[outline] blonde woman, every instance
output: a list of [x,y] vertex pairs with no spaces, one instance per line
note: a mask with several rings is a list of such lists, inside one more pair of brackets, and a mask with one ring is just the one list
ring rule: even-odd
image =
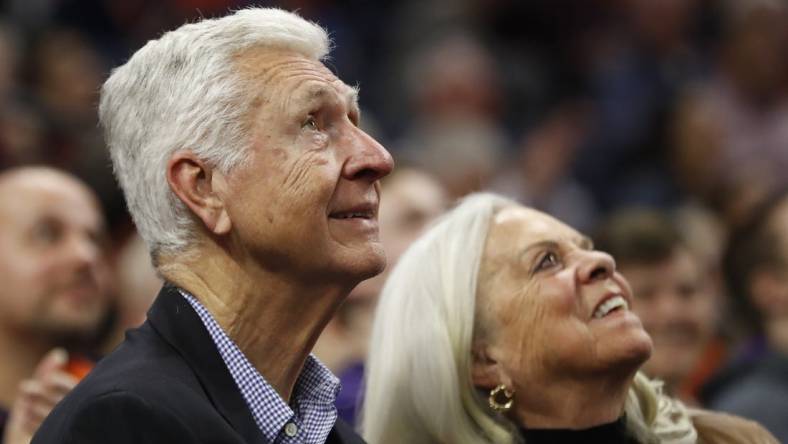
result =
[[401,258],[385,286],[377,309],[368,364],[362,432],[370,444],[417,443],[475,444],[482,443],[733,443],[777,443],[768,433],[755,423],[719,414],[688,410],[680,403],[661,394],[660,385],[639,374],[639,369],[652,353],[652,341],[630,308],[633,295],[610,255],[594,250],[589,239],[552,217],[491,194],[478,194],[467,198],[415,243]]

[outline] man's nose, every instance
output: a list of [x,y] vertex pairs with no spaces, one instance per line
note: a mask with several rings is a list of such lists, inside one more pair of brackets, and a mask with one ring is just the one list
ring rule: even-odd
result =
[[81,234],[73,233],[63,247],[65,249],[64,254],[79,268],[88,268],[93,266],[98,263],[102,255],[101,247],[87,234]]
[[357,180],[361,179],[373,182],[382,178],[389,174],[394,169],[394,162],[392,157],[388,151],[379,143],[373,138],[360,129],[355,128],[354,134],[352,138],[352,144],[348,159],[345,164],[343,170],[343,175],[350,180]]
[[582,262],[578,269],[578,278],[581,283],[591,283],[598,280],[602,280],[610,278],[613,274],[616,268],[614,259],[607,253],[599,251],[582,251]]

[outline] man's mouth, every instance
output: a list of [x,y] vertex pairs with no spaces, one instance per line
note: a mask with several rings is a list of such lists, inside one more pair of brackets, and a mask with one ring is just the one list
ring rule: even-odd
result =
[[375,212],[371,210],[366,210],[362,211],[349,211],[333,213],[328,216],[335,219],[352,219],[356,218],[363,219],[371,219],[375,217]]
[[620,310],[629,310],[629,304],[622,295],[614,295],[614,296],[607,298],[597,306],[593,313],[593,319],[600,319],[610,314]]
[[369,220],[376,219],[378,206],[376,201],[369,200],[353,204],[341,205],[329,212],[329,218],[335,219],[346,220],[360,219],[361,220]]
[[61,298],[72,304],[81,304],[90,303],[97,299],[100,295],[99,290],[94,285],[87,284],[75,285],[60,289],[59,291],[55,292],[56,297]]

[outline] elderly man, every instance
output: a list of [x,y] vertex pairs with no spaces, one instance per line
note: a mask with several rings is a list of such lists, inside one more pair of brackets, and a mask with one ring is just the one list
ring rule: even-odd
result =
[[309,351],[341,301],[358,282],[382,272],[386,260],[377,236],[378,181],[394,167],[389,152],[359,128],[357,91],[343,83],[321,63],[330,45],[325,30],[290,13],[274,9],[245,9],[226,17],[182,26],[141,48],[125,65],[115,70],[102,89],[100,112],[115,169],[139,232],[147,243],[159,272],[167,280],[142,327],[127,334],[127,340],[95,368],[89,377],[58,405],[39,430],[33,443],[208,443],[282,443],[361,442],[347,425],[336,419],[337,380]]
[[75,351],[86,346],[93,339],[108,310],[107,288],[109,282],[104,247],[104,221],[95,196],[84,184],[66,173],[43,167],[27,167],[8,170],[0,175],[0,277],[0,348],[3,352],[3,359],[0,363],[0,442],[7,444],[26,443],[48,412],[78,381],[69,372],[67,350]]

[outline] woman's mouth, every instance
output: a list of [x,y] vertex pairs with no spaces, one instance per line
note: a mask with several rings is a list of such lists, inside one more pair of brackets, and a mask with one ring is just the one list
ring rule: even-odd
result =
[[604,317],[620,309],[627,310],[629,309],[629,305],[622,295],[617,295],[607,299],[603,302],[595,309],[592,317],[595,319],[599,319]]

